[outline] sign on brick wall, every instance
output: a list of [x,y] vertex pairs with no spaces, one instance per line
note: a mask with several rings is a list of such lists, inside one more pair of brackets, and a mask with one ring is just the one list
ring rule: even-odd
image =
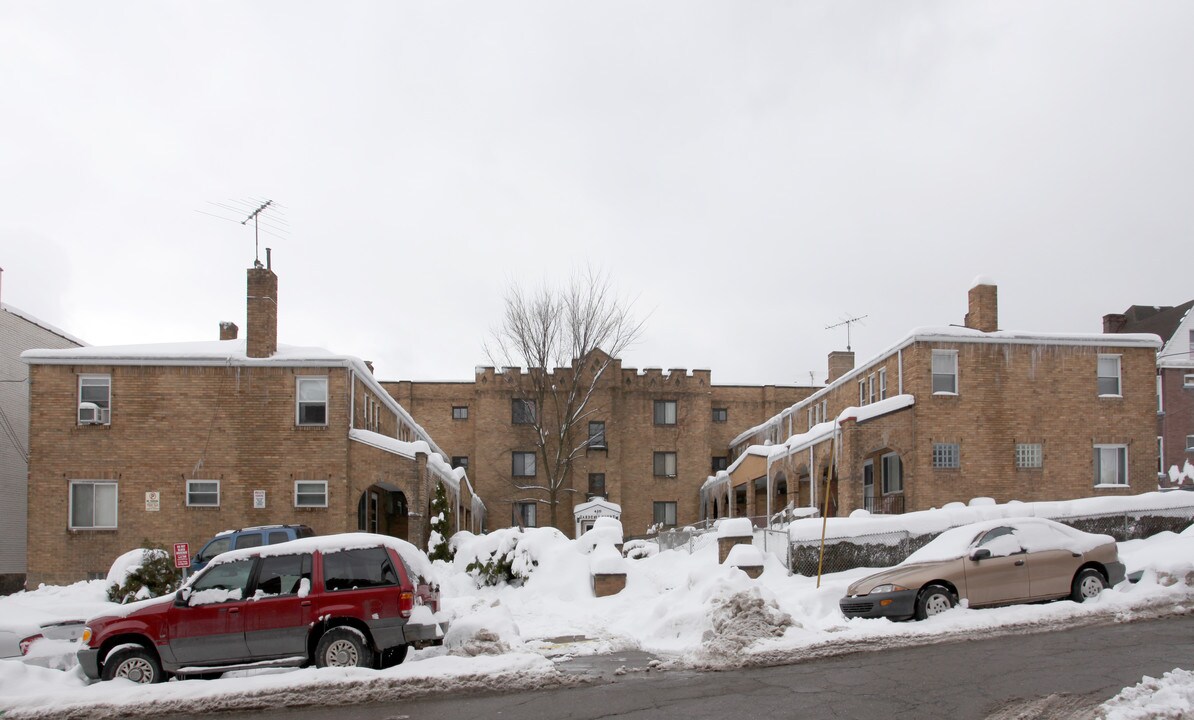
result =
[[145,494],[145,509],[149,512],[155,512],[160,511],[160,492],[154,491],[147,491]]
[[262,509],[266,508],[266,492],[263,490],[253,490],[253,507],[256,509]]

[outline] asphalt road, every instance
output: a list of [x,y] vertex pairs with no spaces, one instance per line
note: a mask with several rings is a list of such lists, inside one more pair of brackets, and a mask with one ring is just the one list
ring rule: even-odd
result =
[[852,719],[946,718],[964,720],[1087,717],[1088,711],[1147,675],[1158,676],[1177,667],[1194,670],[1194,614],[1151,621],[866,652],[785,666],[704,673],[674,671],[634,672],[616,677],[599,663],[578,670],[597,677],[593,683],[579,687],[529,692],[438,697],[387,704],[316,708],[252,713],[254,720],[469,720],[499,718],[518,720],[680,718],[687,720],[722,720],[726,718],[847,718]]

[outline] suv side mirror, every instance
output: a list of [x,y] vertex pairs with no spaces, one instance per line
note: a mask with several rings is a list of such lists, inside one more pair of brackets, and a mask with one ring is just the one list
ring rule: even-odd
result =
[[987,548],[979,548],[971,551],[970,557],[972,560],[977,561],[990,558],[992,554],[991,550]]

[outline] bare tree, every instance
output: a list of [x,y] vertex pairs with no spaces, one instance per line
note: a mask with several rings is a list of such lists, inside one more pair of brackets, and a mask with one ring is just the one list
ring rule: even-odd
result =
[[630,306],[616,297],[607,275],[590,270],[575,274],[563,289],[545,285],[533,294],[513,286],[506,294],[503,323],[493,331],[492,343],[486,345],[487,356],[499,367],[528,369],[524,375],[515,369],[522,398],[535,404],[526,418],[534,435],[538,465],[535,477],[510,477],[512,486],[521,491],[537,491],[547,498],[552,526],[558,526],[560,504],[573,490],[571,483],[572,463],[589,448],[590,438],[586,424],[596,410],[595,395],[603,375],[616,358],[640,337],[643,324],[631,317]]

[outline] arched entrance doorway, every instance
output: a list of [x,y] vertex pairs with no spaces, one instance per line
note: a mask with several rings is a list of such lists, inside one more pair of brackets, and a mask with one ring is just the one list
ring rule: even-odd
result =
[[362,494],[358,503],[358,530],[392,536],[410,541],[409,532],[409,509],[405,494],[398,488],[385,483],[371,485]]

